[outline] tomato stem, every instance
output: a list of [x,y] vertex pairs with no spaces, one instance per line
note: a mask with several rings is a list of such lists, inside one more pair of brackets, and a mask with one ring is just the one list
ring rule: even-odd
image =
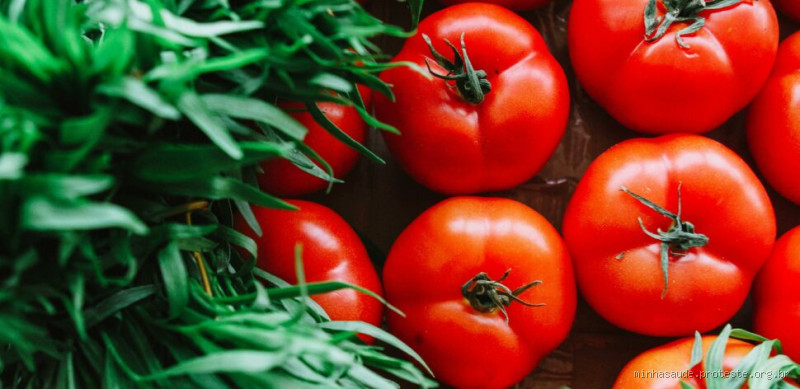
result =
[[505,308],[515,301],[527,306],[535,307],[546,305],[542,303],[537,304],[529,303],[519,298],[518,295],[533,287],[542,283],[542,281],[538,280],[522,286],[513,291],[501,282],[507,278],[512,269],[508,269],[499,280],[492,280],[485,272],[481,272],[465,283],[462,287],[462,294],[470,303],[473,308],[483,313],[493,312],[498,309],[502,312],[505,318],[506,324],[510,321]]
[[663,274],[664,286],[661,296],[662,300],[666,295],[668,290],[668,283],[669,279],[668,272],[669,258],[670,254],[676,256],[684,256],[689,249],[697,247],[703,247],[709,242],[709,238],[705,235],[696,232],[694,225],[690,222],[681,220],[681,183],[679,183],[677,188],[678,200],[678,209],[677,214],[671,212],[643,197],[630,191],[625,186],[621,187],[622,191],[628,194],[649,208],[672,220],[672,224],[666,232],[659,229],[654,233],[648,230],[644,225],[641,217],[637,218],[641,228],[647,235],[661,242],[660,255],[660,263]]
[[700,12],[719,9],[735,5],[743,0],[661,0],[667,10],[663,17],[657,15],[657,0],[650,0],[644,10],[644,21],[646,30],[645,35],[645,40],[649,42],[657,40],[664,36],[671,25],[676,22],[691,22],[690,25],[678,31],[676,35],[676,40],[679,45],[686,49],[691,47],[682,40],[684,35],[695,33],[704,27],[706,19],[698,15]]
[[483,70],[475,70],[472,65],[467,53],[465,42],[465,35],[463,32],[460,37],[461,49],[461,54],[458,50],[449,40],[445,39],[445,43],[451,48],[454,54],[454,61],[452,62],[438,52],[434,47],[430,39],[426,34],[421,34],[430,49],[436,63],[449,72],[446,74],[438,74],[431,69],[430,60],[426,57],[426,64],[429,71],[432,75],[446,81],[454,81],[461,97],[473,104],[479,104],[484,100],[485,96],[491,89],[491,84],[487,78],[487,73]]

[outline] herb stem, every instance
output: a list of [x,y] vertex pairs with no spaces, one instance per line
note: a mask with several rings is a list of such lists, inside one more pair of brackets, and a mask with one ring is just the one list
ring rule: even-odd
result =
[[[213,297],[213,293],[211,287],[205,265],[202,255],[199,251],[194,251],[192,254],[198,266],[204,291],[209,295],[207,296]],[[186,212],[186,221],[187,225],[192,226],[192,216],[191,218],[192,211]]]

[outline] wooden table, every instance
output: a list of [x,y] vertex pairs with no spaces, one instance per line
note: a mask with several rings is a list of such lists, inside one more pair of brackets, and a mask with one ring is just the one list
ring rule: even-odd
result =
[[[558,0],[538,10],[522,13],[523,17],[532,23],[544,37],[551,51],[561,64],[570,80],[572,104],[569,124],[562,142],[546,166],[535,179],[510,191],[487,194],[515,199],[528,205],[542,214],[559,230],[566,206],[577,181],[594,158],[611,146],[623,140],[639,136],[616,122],[589,97],[576,82],[567,51],[566,29],[571,2]],[[330,206],[344,217],[377,251],[385,254],[401,231],[424,210],[445,198],[422,187],[405,174],[391,157],[379,133],[373,132],[367,145],[388,162],[383,166],[362,159],[354,171],[346,177],[346,183],[336,186],[330,195],[314,194],[310,199]],[[574,389],[610,388],[617,374],[630,359],[647,349],[667,342],[672,339],[647,337],[626,332],[611,325],[597,315],[583,300],[579,299],[577,315],[571,334],[561,347],[541,362],[537,369],[517,387],[522,388],[559,388],[566,385]],[[753,162],[746,145],[744,133],[744,115],[740,113],[707,136],[722,142],[742,156],[754,168]],[[408,12],[404,4],[391,0],[370,0],[365,8],[384,21],[403,26],[409,26]],[[779,235],[800,223],[800,208],[787,201],[768,188],[776,212]],[[749,300],[732,321],[733,326],[749,328],[751,324],[751,304]],[[388,54],[398,53],[403,40],[382,38],[378,42]],[[781,17],[781,36],[785,37],[800,28],[798,24]],[[423,17],[443,7],[437,0],[426,0]],[[545,184],[551,180],[562,181],[558,184]],[[379,271],[382,263],[375,263]]]

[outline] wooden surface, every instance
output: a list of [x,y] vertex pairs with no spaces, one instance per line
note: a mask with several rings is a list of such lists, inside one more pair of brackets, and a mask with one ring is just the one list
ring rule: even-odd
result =
[[[547,165],[536,178],[510,191],[485,195],[507,197],[523,202],[542,214],[559,230],[566,206],[577,181],[593,159],[608,148],[621,140],[641,136],[623,127],[611,118],[581,90],[575,79],[569,60],[566,39],[566,29],[571,1],[556,1],[538,10],[522,13],[523,17],[532,23],[542,35],[569,77],[572,102],[570,121],[564,138]],[[345,178],[346,183],[336,186],[331,194],[313,194],[309,199],[328,205],[343,216],[377,250],[385,254],[401,231],[424,210],[445,198],[422,187],[405,174],[392,159],[378,133],[372,131],[368,146],[388,162],[383,166],[362,159],[352,173]],[[565,384],[574,389],[610,388],[617,374],[630,359],[647,349],[667,342],[672,339],[640,336],[615,328],[597,315],[580,299],[578,311],[570,336],[560,348],[541,362],[538,368],[517,387],[522,388],[559,388]],[[731,147],[754,167],[745,143],[743,121],[744,116],[741,112],[723,126],[707,135]],[[409,17],[404,5],[393,0],[370,0],[365,8],[384,21],[408,27]],[[776,212],[779,235],[800,223],[800,207],[793,205],[768,188]],[[749,300],[732,322],[736,326],[750,328],[751,308]],[[398,39],[382,39],[377,42],[390,54],[397,54],[403,42]],[[797,30],[799,26],[781,17],[781,32],[784,37]],[[426,0],[424,16],[443,8],[437,0]],[[560,180],[561,184],[544,184],[550,180]],[[375,263],[379,271],[382,263]]]

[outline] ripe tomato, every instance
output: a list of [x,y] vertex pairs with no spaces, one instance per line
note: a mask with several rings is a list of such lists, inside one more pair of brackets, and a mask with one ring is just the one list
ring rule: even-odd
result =
[[[432,73],[444,76],[449,73],[446,67],[452,66],[451,77],[459,79],[447,81],[433,75],[429,78],[407,67],[393,68],[382,73],[381,78],[395,87],[396,103],[378,94],[375,98],[376,117],[399,129],[402,135],[383,134],[392,154],[409,174],[420,183],[436,191],[449,194],[459,194],[501,190],[514,187],[528,180],[540,170],[557,146],[564,132],[569,112],[569,92],[564,72],[549,52],[540,34],[526,21],[512,12],[496,5],[477,3],[470,3],[450,7],[431,15],[420,23],[417,35],[407,40],[403,48],[393,61],[408,61],[425,68],[427,59]],[[435,50],[444,56],[436,56],[426,42],[423,36],[428,36]],[[464,72],[467,57],[476,72]],[[469,75],[476,76],[470,82]],[[454,45],[451,49],[446,42]]]
[[800,204],[800,182],[796,178],[800,171],[800,71],[800,33],[795,33],[782,43],[773,73],[751,107],[747,123],[747,132],[750,149],[758,167],[770,185],[782,195],[795,203]]
[[670,135],[651,139],[633,139],[618,144],[601,155],[592,163],[579,183],[567,208],[563,223],[564,237],[575,263],[578,285],[587,302],[605,319],[626,330],[653,336],[679,336],[711,330],[731,318],[744,302],[753,279],[769,254],[775,239],[776,225],[773,208],[764,188],[744,161],[732,151],[715,141],[696,135]]
[[[515,11],[528,11],[542,6],[550,2],[552,0],[486,0],[485,3],[495,4]],[[452,5],[470,2],[470,0],[441,0],[448,5]]]
[[[256,241],[258,248],[258,267],[291,283],[297,283],[295,268],[295,244],[302,244],[302,256],[307,283],[333,280],[342,281],[363,287],[380,295],[382,290],[378,276],[359,237],[341,217],[327,207],[309,201],[291,200],[287,202],[299,207],[299,211],[292,211],[253,207],[254,213],[263,231],[262,237],[258,237],[247,225],[241,216],[237,217],[236,228]],[[312,296],[328,314],[332,320],[357,320],[380,326],[383,307],[378,300],[351,289],[345,289]]]
[[[656,134],[685,132],[700,133],[709,131],[720,125],[748,104],[757,93],[767,78],[775,57],[779,38],[777,17],[769,1],[746,0],[717,9],[728,2],[721,0],[703,1],[689,0],[664,1],[648,0],[575,0],[572,6],[568,29],[568,41],[572,62],[579,80],[587,92],[616,119],[624,125],[637,131]],[[652,18],[645,18],[646,7],[653,11]],[[667,9],[664,4],[670,4],[671,12],[664,16]],[[651,25],[652,31],[646,31],[647,20]],[[681,21],[672,22],[676,13]]]
[[787,16],[791,18],[796,21],[800,21],[800,3],[796,0],[774,0],[775,6]]
[[[359,153],[334,137],[316,122],[301,103],[282,103],[278,106],[290,112],[288,113],[309,130],[303,142],[316,152],[327,162],[331,165],[335,177],[340,178],[347,174],[356,164],[359,158]],[[259,175],[259,180],[262,190],[281,197],[293,197],[305,195],[327,187],[328,182],[305,172],[287,160],[281,159],[271,159],[261,164],[264,173]],[[322,102],[317,104],[329,120],[338,126],[341,130],[359,143],[364,143],[367,135],[367,126],[361,118],[355,108],[328,102]],[[367,88],[359,87],[362,98],[368,107],[371,102],[371,91]]]
[[[705,380],[715,369],[709,369],[707,357],[708,351],[712,343],[716,340],[718,336],[706,336],[702,338],[703,352],[703,362],[691,368],[692,350],[695,342],[694,338],[684,338],[647,351],[641,354],[628,363],[620,373],[612,389],[652,389],[681,388],[680,382],[684,381],[692,388],[706,388]],[[755,347],[751,344],[735,339],[729,339],[727,343],[722,361],[722,371],[730,373],[746,355]]]
[[785,234],[778,240],[766,264],[757,278],[754,289],[755,331],[767,337],[780,339],[783,343],[785,353],[795,360],[800,360],[800,303],[800,248],[800,227],[796,227]]
[[394,243],[384,267],[383,278],[388,300],[406,314],[405,318],[391,312],[387,317],[390,331],[412,347],[421,355],[439,380],[460,388],[504,388],[523,379],[537,364],[540,359],[559,345],[569,332],[576,308],[576,293],[571,264],[566,248],[556,230],[539,214],[519,202],[498,198],[456,197],[444,201],[427,210],[409,225]]

